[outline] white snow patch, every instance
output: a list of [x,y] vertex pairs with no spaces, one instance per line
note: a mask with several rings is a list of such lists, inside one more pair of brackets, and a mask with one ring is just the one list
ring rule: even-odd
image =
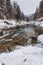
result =
[[43,43],[43,34],[38,36],[38,41],[42,43]]
[[[25,24],[29,24],[29,22],[26,22],[26,21],[19,21],[19,22],[16,22],[16,20],[7,20],[6,18],[5,20],[0,19],[0,29],[3,29],[3,28],[11,28],[11,27],[16,27],[17,25],[25,25]],[[6,23],[6,22],[8,22]],[[7,23],[9,23],[7,24]]]
[[34,47],[30,46],[25,46],[27,47],[21,47],[17,50],[16,48],[16,50],[9,53],[4,53],[0,54],[0,65],[2,65],[3,62],[4,64],[5,65],[43,65],[43,49],[41,48]]

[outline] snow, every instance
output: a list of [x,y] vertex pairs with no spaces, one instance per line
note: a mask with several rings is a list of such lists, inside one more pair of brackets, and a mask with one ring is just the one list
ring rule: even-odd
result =
[[[0,19],[0,29],[3,29],[3,28],[6,29],[6,28],[16,27],[17,25],[25,25],[25,24],[29,24],[29,22],[26,22],[26,21],[20,21],[20,23],[19,22],[16,22],[16,20],[7,20],[5,19],[5,20],[2,20]],[[6,22],[8,22],[6,23]],[[9,23],[7,24],[7,23]]]
[[40,21],[35,21],[35,25],[38,26],[43,27],[43,21],[39,22]]
[[[0,29],[7,28],[13,27],[17,25],[16,24],[15,20],[1,20],[0,18]],[[3,21],[6,21],[10,24],[7,24]],[[11,24],[12,24],[12,25],[11,26]]]
[[40,25],[42,28],[43,26],[43,20]]
[[38,41],[42,43],[43,43],[43,34],[42,34],[38,36]]
[[37,40],[38,44],[35,45],[38,47],[43,48],[43,34],[39,35]]
[[[4,64],[5,65],[43,65],[43,48],[35,46],[27,45],[29,46],[17,46],[15,50],[14,48],[12,52],[4,53],[0,53],[0,65],[2,65],[3,62]],[[27,22],[25,21],[21,21],[20,24],[18,23],[14,20],[1,20],[0,18],[0,29],[6,28],[13,27],[17,25],[31,24],[33,24],[38,26],[40,26],[38,25],[43,26],[43,21],[40,22],[36,21],[38,22],[34,21]],[[43,43],[43,34],[38,36],[38,40],[42,45]],[[2,36],[1,35],[0,39],[8,35],[10,34],[7,34]],[[4,23],[4,21],[7,21],[9,24]],[[27,32],[27,33],[29,32],[25,29]],[[29,41],[31,41],[30,39]],[[12,24],[12,25],[11,26],[11,24]],[[30,31],[30,30],[29,29],[29,31]],[[33,31],[33,33],[34,33],[34,32]],[[18,34],[17,33],[17,35],[18,35]],[[15,36],[16,36],[16,35],[15,34]]]
[[4,38],[4,37],[9,35],[10,34],[6,34],[2,36],[0,36],[0,39]]
[[43,17],[40,18],[35,21],[35,25],[38,26],[43,27]]
[[[38,26],[43,27],[43,21],[40,22],[41,19],[39,19],[36,21],[29,21],[31,22],[22,21],[16,22],[16,20],[6,20],[8,19],[1,20],[0,18],[0,29],[4,29],[2,28],[6,29],[7,28],[16,27],[18,25],[24,25],[29,24]],[[9,24],[6,23],[7,21],[8,23]],[[6,21],[6,22],[5,23],[5,21]]]
[[31,46],[26,46],[24,47],[20,47],[17,51],[17,49],[9,53],[4,53],[0,54],[0,65],[2,65],[3,62],[4,64],[5,65],[32,65],[30,64],[35,65],[43,65],[43,48],[39,48]]

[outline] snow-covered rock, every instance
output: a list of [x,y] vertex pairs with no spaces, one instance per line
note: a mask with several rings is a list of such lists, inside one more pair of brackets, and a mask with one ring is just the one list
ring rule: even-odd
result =
[[37,41],[38,44],[35,45],[38,47],[39,47],[43,48],[43,34],[42,34],[38,36]]
[[40,18],[35,21],[35,25],[42,27],[43,27],[43,17]]
[[0,29],[7,28],[13,27],[17,25],[16,24],[15,20],[1,20],[0,18]]
[[43,27],[43,21],[39,22],[41,21],[29,21],[31,22],[22,21],[16,22],[16,20],[5,20],[7,19],[4,20],[0,19],[0,29],[7,28],[16,27],[18,25],[26,25],[24,24],[34,25],[38,26]]
[[36,20],[40,22],[43,21],[43,17],[41,17]]
[[43,20],[40,25],[42,28],[43,26]]
[[42,43],[43,43],[43,34],[38,36],[38,41]]
[[5,19],[5,20],[0,19],[0,29],[6,28],[17,27],[15,26],[20,25],[31,24],[30,22],[22,21],[16,22],[16,20],[9,20]]

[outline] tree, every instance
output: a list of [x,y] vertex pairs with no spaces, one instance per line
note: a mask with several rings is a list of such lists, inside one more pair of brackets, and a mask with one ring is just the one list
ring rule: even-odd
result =
[[4,0],[0,0],[0,6],[2,6]]
[[43,17],[43,0],[40,1],[39,12],[39,17]]
[[39,6],[40,7],[36,9],[34,16],[34,20],[36,20],[38,18],[43,17],[43,0],[41,0]]
[[26,17],[26,21],[29,22],[29,17]]
[[34,15],[34,19],[35,21],[38,17],[38,8],[36,8],[36,11]]
[[18,20],[20,20],[21,12],[20,7],[19,9],[19,5],[17,5],[16,12],[15,16],[18,23]]
[[10,2],[10,0],[6,0],[6,9],[5,14],[7,19],[11,19],[12,17],[12,6]]
[[12,6],[10,2],[10,0],[0,0],[0,18],[4,18],[5,15],[7,19],[11,19],[12,17]]
[[21,14],[21,20],[25,20],[25,16],[23,12]]
[[3,16],[3,12],[2,14],[3,10],[3,4],[4,0],[0,0],[0,18],[3,19],[4,17]]
[[13,5],[14,3],[13,7],[10,1],[11,0],[0,0],[0,18],[5,19],[5,18],[8,19],[16,19],[17,21],[22,20],[26,19],[25,18],[25,17],[24,13],[22,13],[20,8],[18,4],[16,4],[18,3],[14,1]]

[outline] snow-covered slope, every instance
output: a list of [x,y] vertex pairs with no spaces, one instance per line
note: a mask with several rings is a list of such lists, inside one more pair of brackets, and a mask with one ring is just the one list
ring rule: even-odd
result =
[[3,62],[4,64],[5,65],[43,65],[43,48],[39,48],[31,46],[28,46],[24,47],[17,47],[20,49],[17,50],[16,48],[16,50],[9,53],[4,53],[0,54],[0,65],[2,65]]

